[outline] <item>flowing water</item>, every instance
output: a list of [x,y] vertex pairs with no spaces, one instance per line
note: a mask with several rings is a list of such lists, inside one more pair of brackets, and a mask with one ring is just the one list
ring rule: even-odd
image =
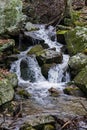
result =
[[[25,87],[30,94],[31,92],[32,97],[30,98],[36,102],[42,105],[50,103],[51,105],[51,102],[49,98],[50,97],[49,94],[48,89],[52,87],[56,88],[59,91],[63,94],[62,92],[63,88],[67,85],[65,84],[70,81],[69,73],[67,71],[67,66],[68,68],[67,62],[68,64],[69,56],[64,54],[63,55],[63,60],[61,64],[58,64],[53,67],[51,67],[48,73],[48,79],[45,79],[41,72],[41,69],[35,57],[36,56],[27,56],[27,52],[29,52],[29,50],[33,47],[29,47],[26,51],[24,51],[19,54],[18,55],[18,60],[14,62],[13,63],[11,66],[11,71],[16,73],[18,77],[19,86]],[[47,29],[46,30],[44,25],[38,25],[39,29],[38,31],[30,32],[29,33],[35,37],[39,37],[37,38],[40,39],[44,40],[44,43],[47,44],[48,44],[49,48],[53,48],[55,47],[57,52],[60,52],[63,45],[57,42],[56,33],[55,29],[51,26]]]

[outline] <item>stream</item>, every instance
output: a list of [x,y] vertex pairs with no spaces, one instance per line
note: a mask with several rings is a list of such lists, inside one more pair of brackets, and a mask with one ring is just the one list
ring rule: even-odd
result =
[[[41,118],[44,116],[51,115],[57,115],[60,119],[62,118],[63,119],[67,117],[70,118],[72,117],[73,118],[84,115],[86,112],[82,105],[79,103],[81,102],[86,105],[87,103],[86,99],[79,97],[69,96],[63,93],[63,89],[67,86],[67,82],[71,81],[70,80],[70,76],[68,71],[68,65],[69,55],[65,54],[61,51],[63,46],[63,45],[57,42],[56,31],[52,26],[50,26],[46,29],[44,25],[37,25],[39,29],[38,31],[25,32],[27,35],[32,36],[32,41],[34,45],[28,47],[25,51],[21,51],[20,54],[17,54],[18,60],[14,61],[11,65],[11,67],[10,71],[16,73],[18,78],[18,85],[23,88],[28,92],[32,95],[31,96],[29,99],[25,99],[23,100],[18,97],[15,98],[19,98],[18,100],[18,104],[22,104],[22,118],[17,118],[16,120],[12,120],[12,118],[8,120],[8,117],[6,120],[4,125],[8,127],[9,124],[13,124],[9,126],[11,130],[19,130],[22,125],[26,122],[30,123],[32,126],[40,124],[40,121],[43,125],[45,122],[46,124],[45,119]],[[44,41],[44,44],[47,44],[49,47],[49,49],[56,48],[55,52],[62,53],[63,57],[62,62],[61,64],[56,64],[48,70],[48,76],[47,80],[43,75],[42,72],[35,55],[27,55],[27,54],[31,49],[31,48],[37,44],[40,44],[38,40],[38,43],[37,40],[33,39],[34,38],[39,39]],[[51,94],[49,91],[50,88],[54,88],[59,93],[57,97],[51,95]],[[80,126],[84,128],[79,128],[79,130],[83,130],[87,127],[86,123],[82,120],[82,123],[80,120],[79,125]],[[21,43],[21,40],[20,38],[19,41]],[[20,43],[20,48],[21,46],[21,44]]]
[[[12,63],[10,72],[15,72],[17,74],[18,78],[19,86],[25,87],[30,94],[31,92],[32,98],[32,100],[34,100],[41,105],[45,105],[52,102],[49,99],[49,94],[48,89],[52,87],[55,88],[60,91],[61,94],[63,94],[63,88],[65,88],[66,84],[66,83],[70,81],[70,77],[68,71],[67,73],[67,69],[68,65],[67,64],[69,59],[69,55],[63,54],[63,60],[61,64],[56,64],[55,66],[51,67],[48,73],[48,79],[45,79],[41,72],[41,69],[37,61],[35,56],[31,55],[32,56],[27,56],[27,54],[32,47],[32,46],[27,49],[27,50],[20,52],[20,54],[18,54],[18,60]],[[33,36],[43,40],[45,44],[48,44],[49,48],[56,48],[56,52],[61,52],[61,48],[63,45],[57,42],[56,34],[56,30],[51,26],[47,29],[46,30],[44,25],[38,25],[39,29],[38,31],[28,32]],[[22,66],[25,67],[23,68],[24,70],[22,72],[21,65],[23,61],[26,64]],[[53,40],[50,38],[54,37],[54,39]]]

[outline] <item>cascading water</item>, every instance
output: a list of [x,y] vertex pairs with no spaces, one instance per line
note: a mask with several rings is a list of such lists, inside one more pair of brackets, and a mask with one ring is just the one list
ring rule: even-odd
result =
[[[47,98],[49,95],[48,89],[52,87],[59,89],[61,91],[64,87],[66,82],[68,82],[70,80],[69,75],[67,71],[67,64],[70,56],[63,54],[63,60],[61,64],[58,64],[51,68],[50,69],[48,73],[48,80],[45,79],[41,72],[41,70],[35,57],[36,56],[27,56],[27,52],[32,48],[30,47],[29,49],[25,51],[20,53],[18,56],[18,60],[14,62],[11,66],[11,71],[13,71],[17,74],[20,87],[21,86],[22,86],[26,87],[27,91],[29,91],[32,95],[33,99],[37,101],[37,102],[41,104],[45,104],[49,102],[49,99]],[[57,52],[60,52],[61,50],[62,45],[58,43],[56,37],[56,33],[55,29],[51,26],[47,29],[46,30],[44,25],[39,25],[39,30],[37,31],[31,32],[34,37],[37,37],[43,40],[44,40],[45,43],[48,44],[49,48],[51,48],[55,47]]]

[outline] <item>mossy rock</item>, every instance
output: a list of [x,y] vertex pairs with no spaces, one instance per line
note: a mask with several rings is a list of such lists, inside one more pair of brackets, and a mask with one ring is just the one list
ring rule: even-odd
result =
[[36,45],[32,48],[30,50],[27,54],[30,55],[35,54],[36,55],[40,54],[38,53],[43,50],[43,47],[39,44],[40,45]]
[[51,49],[45,49],[39,52],[36,57],[39,64],[41,66],[44,64],[48,64],[57,63],[57,64],[62,62],[63,57],[62,54],[63,53],[57,52],[56,53],[55,48]]
[[85,27],[77,27],[73,29],[72,30],[67,32],[65,35],[65,39],[67,44],[67,48],[69,53],[71,56],[76,54],[80,52],[84,52],[82,51],[85,50],[87,47],[87,28]]
[[43,130],[55,130],[54,126],[50,124],[46,124],[48,125],[45,125]]
[[63,90],[65,94],[74,96],[78,97],[81,96],[79,97],[83,96],[84,96],[84,95],[78,87],[74,85],[70,85],[72,86],[68,86]]
[[87,47],[84,51],[83,49],[83,52],[86,56],[87,54]]
[[77,72],[80,72],[82,68],[84,68],[87,64],[87,55],[86,55],[82,53],[79,53],[71,57],[70,58],[68,63],[72,77],[75,76],[77,76],[75,75],[79,73]]
[[34,128],[30,125],[26,123],[19,129],[22,130],[37,130]]
[[25,29],[29,31],[36,31],[40,29],[38,28],[33,24],[31,22],[27,22],[25,26]]
[[15,45],[15,41],[12,39],[0,39],[0,52],[12,51],[12,49]]
[[87,94],[87,65],[86,67],[82,69],[74,79],[74,83],[86,94]]
[[23,21],[24,17],[22,13],[22,1],[20,0],[7,0],[9,1],[5,0],[3,1],[1,0],[0,1],[0,34],[7,32],[5,31],[11,32],[16,31],[17,33],[18,27],[20,22]]
[[17,94],[22,98],[27,99],[31,97],[30,93],[25,90],[26,89],[20,88],[18,89],[17,90]]
[[12,100],[14,96],[14,90],[12,85],[9,80],[5,79],[2,79],[0,82],[0,105],[1,105]]

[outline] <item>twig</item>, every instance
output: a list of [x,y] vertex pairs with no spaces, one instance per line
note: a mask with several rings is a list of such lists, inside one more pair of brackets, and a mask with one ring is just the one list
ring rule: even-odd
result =
[[87,113],[87,109],[81,101],[80,102],[80,103]]
[[71,121],[67,121],[61,128],[60,130],[63,130],[67,125],[71,123]]

